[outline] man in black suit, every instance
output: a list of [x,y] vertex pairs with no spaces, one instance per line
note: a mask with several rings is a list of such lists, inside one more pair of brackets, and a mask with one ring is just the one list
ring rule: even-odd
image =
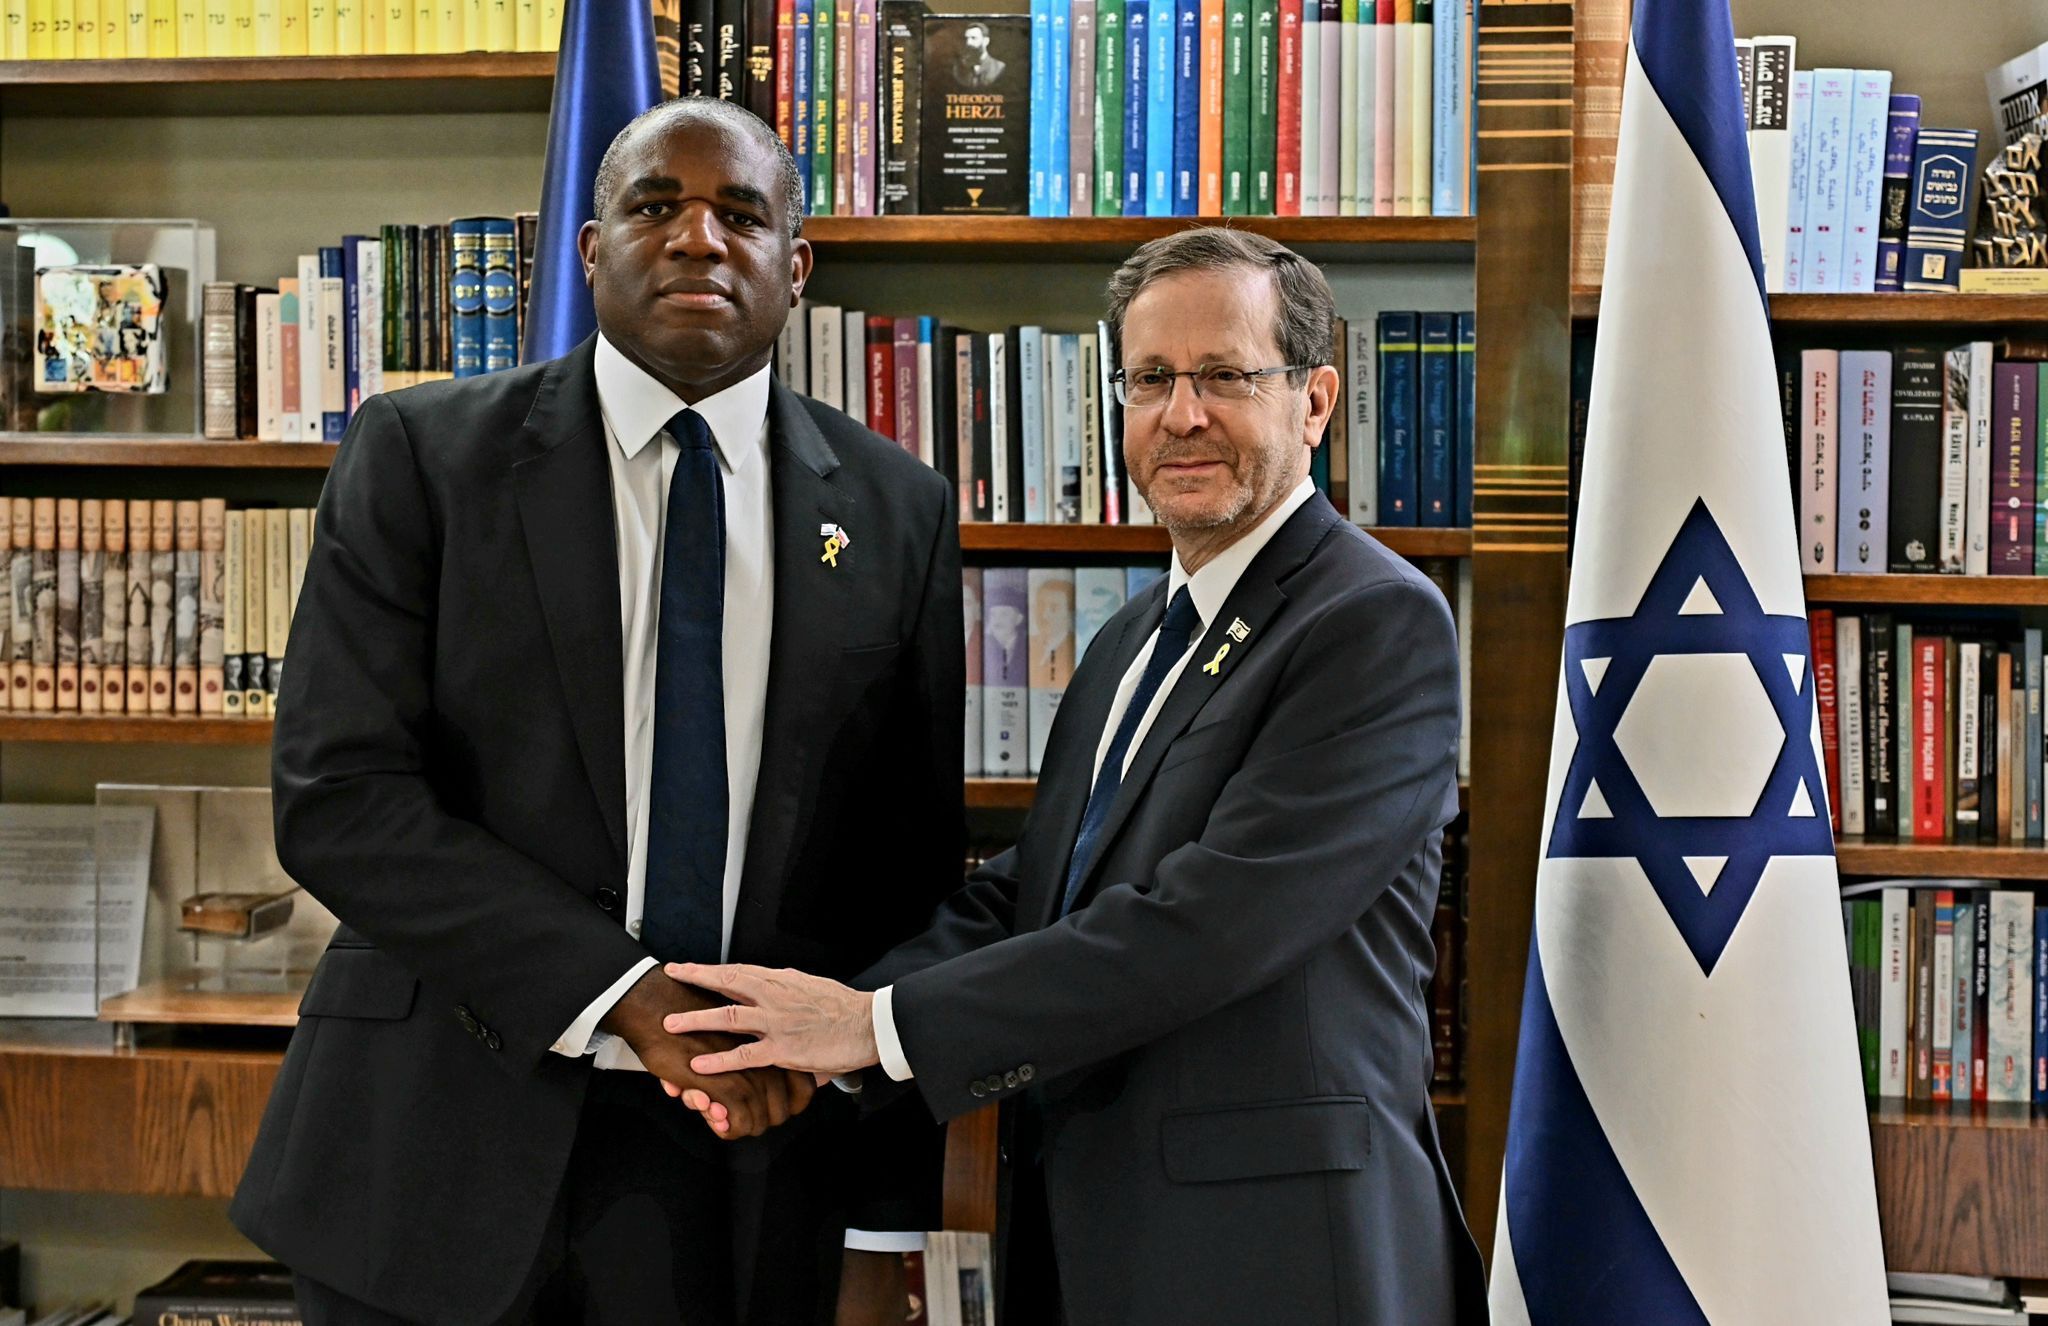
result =
[[1174,539],[1171,573],[1106,623],[1071,681],[1049,737],[1037,799],[1016,847],[992,860],[942,907],[932,927],[850,983],[747,966],[672,968],[740,1002],[667,1019],[672,1031],[753,1034],[761,1039],[693,1062],[700,1072],[778,1064],[826,1073],[865,1069],[871,1094],[908,1080],[940,1119],[1001,1101],[1004,1168],[997,1265],[1006,1320],[1079,1326],[1318,1326],[1446,1326],[1485,1319],[1485,1284],[1439,1147],[1428,1093],[1432,1061],[1427,999],[1442,828],[1455,815],[1460,676],[1452,616],[1430,581],[1340,516],[1308,481],[1309,460],[1337,399],[1330,288],[1313,265],[1259,236],[1213,229],[1187,231],[1141,247],[1109,286],[1128,472]]
[[770,128],[733,106],[693,100],[655,108],[621,133],[598,172],[596,217],[579,236],[600,332],[560,360],[370,399],[351,426],[327,484],[294,628],[273,753],[280,860],[343,924],[317,970],[232,1214],[240,1229],[297,1271],[307,1321],[801,1323],[832,1320],[844,1232],[928,1229],[937,1192],[937,1132],[921,1109],[858,1123],[851,1098],[779,1069],[707,1082],[661,1019],[712,1002],[661,973],[660,959],[729,956],[851,977],[919,928],[960,867],[962,636],[957,534],[949,485],[899,448],[772,380],[769,349],[812,270],[796,168]]

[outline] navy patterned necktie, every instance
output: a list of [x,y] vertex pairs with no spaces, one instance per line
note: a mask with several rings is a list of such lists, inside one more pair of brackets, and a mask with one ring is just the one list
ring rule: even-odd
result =
[[667,432],[681,447],[668,491],[663,533],[654,701],[649,823],[642,941],[650,953],[665,961],[719,962],[721,955],[729,797],[722,685],[725,519],[722,473],[708,427],[698,412],[685,410],[668,421]]
[[1086,803],[1069,866],[1059,914],[1064,917],[1076,903],[1096,841],[1121,785],[1125,761],[1137,727],[1174,663],[1186,652],[1191,638],[1201,621],[1184,584],[1169,603],[1148,663],[1127,704]]

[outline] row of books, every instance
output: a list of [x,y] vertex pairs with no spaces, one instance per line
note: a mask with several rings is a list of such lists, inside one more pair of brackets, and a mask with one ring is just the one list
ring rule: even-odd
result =
[[1866,1096],[1876,1099],[1918,1100],[1958,1108],[1973,1105],[2048,1105],[2048,912],[2029,891],[1918,880],[1889,880],[1846,888],[1842,907]]
[[1976,130],[1923,127],[1919,96],[1893,92],[1890,70],[1796,69],[1796,38],[1787,35],[1736,39],[1736,51],[1748,116],[1748,138],[1766,286],[1769,292],[1854,292],[1956,289],[1964,262],[1977,140]]
[[1469,824],[1462,814],[1443,832],[1440,886],[1430,928],[1435,956],[1429,990],[1433,1060],[1432,1083],[1434,1089],[1454,1089],[1464,1084],[1468,1013],[1468,980],[1465,952],[1468,911]]
[[[1122,414],[1110,376],[1116,367],[1108,326],[1074,334],[1021,325],[997,332],[968,331],[927,316],[889,317],[806,301],[786,323],[776,351],[776,371],[785,384],[866,423],[957,482],[962,521],[1151,524],[1153,517],[1123,471]],[[1470,526],[1475,409],[1475,324],[1472,313],[1388,312],[1369,322],[1339,320],[1333,331],[1333,357],[1343,393],[1311,466],[1318,485],[1353,519],[1370,526]]]
[[2035,843],[2043,841],[2042,633],[2038,627],[2000,634],[1993,628],[1916,625],[1885,611],[1856,616],[1818,608],[1808,615],[1831,820],[1838,834],[1930,842]]
[[0,655],[9,665],[0,681],[0,711],[103,714],[196,714],[242,717],[273,717],[289,629],[313,536],[311,509],[270,507],[230,508],[222,499],[131,501],[40,497],[0,500],[0,547],[7,550],[9,612],[0,615]]
[[428,225],[384,225],[376,236],[353,235],[298,258],[296,274],[265,287],[215,281],[204,286],[202,307],[204,436],[272,441],[338,441],[363,398],[435,378],[471,376],[514,366],[521,360],[523,321],[537,231],[537,213],[510,217],[475,217]]
[[1980,341],[1952,347],[1904,346],[1889,350],[1804,349],[1781,366],[1788,445],[1797,494],[1802,564],[1807,573],[1932,573],[2010,575],[2048,574],[2048,423],[2048,363],[1999,358],[1992,342]]
[[[774,11],[773,116],[804,177],[813,215],[1024,213],[1035,216],[1464,215],[1471,211],[1474,171],[1472,99],[1476,4],[1466,0],[1032,0],[1029,15],[933,14],[921,0],[780,0]],[[686,66],[685,85],[761,107],[768,88],[706,53]],[[758,48],[750,28],[767,15],[733,6],[749,50]]]
[[564,0],[0,0],[0,59],[31,60],[458,54],[469,52],[553,51],[558,47]]

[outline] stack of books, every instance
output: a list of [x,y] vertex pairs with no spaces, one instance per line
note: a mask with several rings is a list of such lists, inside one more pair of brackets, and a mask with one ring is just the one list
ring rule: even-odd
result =
[[558,47],[564,0],[311,0],[79,0],[7,0],[0,8],[0,59],[31,60],[458,54],[469,52],[553,51]]

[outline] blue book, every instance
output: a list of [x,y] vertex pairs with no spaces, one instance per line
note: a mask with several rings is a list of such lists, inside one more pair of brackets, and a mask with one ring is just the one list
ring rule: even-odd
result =
[[1789,115],[1790,159],[1788,188],[1787,231],[1785,238],[1785,292],[1801,292],[1805,287],[1803,251],[1808,189],[1814,74],[1809,70],[1797,70],[1793,73]]
[[343,236],[341,247],[343,266],[344,316],[342,328],[343,342],[344,394],[347,416],[351,419],[361,402],[361,247],[366,238],[359,235]]
[[[1473,35],[1468,26],[1472,20],[1471,0],[1451,0],[1437,4],[1433,26],[1431,169],[1432,213],[1439,216],[1462,215],[1468,210],[1461,195],[1468,172],[1464,152],[1467,141],[1467,107],[1463,71]],[[1360,5],[1362,22],[1366,6]]]
[[1848,148],[1847,216],[1844,237],[1842,289],[1852,293],[1869,293],[1876,289],[1877,258],[1890,105],[1891,72],[1886,70],[1857,70],[1853,82]]
[[[341,281],[346,289],[346,265],[343,247],[337,246],[323,246],[318,251],[319,275],[324,280],[331,279]],[[345,431],[348,418],[347,409],[322,410],[321,435],[323,441],[338,442]],[[343,344],[329,344],[327,348],[329,355],[338,357],[345,356],[347,345]],[[345,337],[346,333],[346,313],[335,328]],[[346,399],[346,378],[344,369],[344,403]],[[323,319],[327,316],[323,303],[322,310]]]
[[1173,216],[1171,183],[1175,110],[1175,60],[1176,0],[1149,0],[1150,47],[1148,53],[1145,169],[1146,173],[1146,216]]
[[1052,0],[1030,0],[1030,125],[1028,145],[1028,215],[1036,217],[1051,216],[1049,183],[1052,125],[1055,118],[1051,87],[1052,72],[1051,43]]
[[1456,328],[1457,394],[1457,427],[1454,469],[1455,496],[1453,522],[1457,528],[1470,528],[1473,524],[1473,493],[1476,435],[1476,312],[1464,312],[1457,315]]
[[1904,247],[1910,203],[1912,161],[1921,113],[1921,98],[1912,94],[1893,94],[1890,98],[1880,208],[1877,267],[1874,288],[1879,291],[1902,291]]
[[481,219],[453,220],[450,225],[452,255],[450,277],[452,375],[456,378],[476,376],[484,372],[484,299],[482,265],[483,232]]
[[1903,285],[1906,291],[1951,291],[1957,288],[1969,232],[1972,179],[1977,147],[1977,131],[1922,128],[1917,135],[1912,173]]
[[811,193],[813,137],[811,123],[812,97],[812,31],[814,0],[794,0],[794,39],[792,53],[793,154],[803,186],[803,198],[810,199]]
[[1075,570],[1075,661],[1078,666],[1101,627],[1125,604],[1127,590],[1125,569],[1119,567],[1083,566]]
[[1126,567],[1126,601],[1136,598],[1145,591],[1148,586],[1165,574],[1165,569],[1161,566],[1141,565]]
[[1456,318],[1446,311],[1421,314],[1418,392],[1419,411],[1418,442],[1418,523],[1425,527],[1447,527],[1453,524],[1455,507],[1454,469],[1456,420]]
[[1839,292],[1844,289],[1844,232],[1848,217],[1849,151],[1854,72],[1847,69],[1816,69],[1814,73],[1807,152],[1806,201],[1802,247],[1800,290],[1820,293]]
[[515,367],[518,361],[517,312],[518,295],[515,222],[509,218],[485,218],[483,222],[483,368],[485,372],[494,372]]
[[2032,1037],[2031,1090],[2032,1103],[2037,1109],[2048,1105],[2048,907],[2037,907],[2035,911],[2033,981],[2034,1008]]
[[1146,212],[1147,109],[1149,97],[1148,0],[1128,0],[1125,11],[1125,88],[1123,102],[1123,158],[1122,213],[1127,216],[1143,216]]
[[1050,0],[1051,10],[1049,65],[1050,128],[1047,179],[1048,215],[1064,217],[1070,213],[1070,123],[1072,42],[1071,33],[1071,0]]
[[1043,329],[1037,325],[1012,327],[1012,343],[1018,371],[1018,416],[1022,440],[1021,444],[1024,498],[1022,520],[1037,523],[1048,521],[1046,424],[1044,417],[1044,370]]
[[1412,312],[1383,312],[1378,317],[1378,356],[1380,443],[1379,466],[1379,524],[1387,526],[1417,526],[1417,451],[1419,314]]
[[1198,209],[1199,186],[1198,181],[1201,108],[1201,0],[1177,0],[1173,49],[1175,88],[1172,148],[1172,215],[1195,216]]
[[1839,355],[1837,517],[1836,572],[1882,574],[1888,571],[1890,482],[1890,432],[1892,408],[1892,357],[1890,351],[1842,351]]

